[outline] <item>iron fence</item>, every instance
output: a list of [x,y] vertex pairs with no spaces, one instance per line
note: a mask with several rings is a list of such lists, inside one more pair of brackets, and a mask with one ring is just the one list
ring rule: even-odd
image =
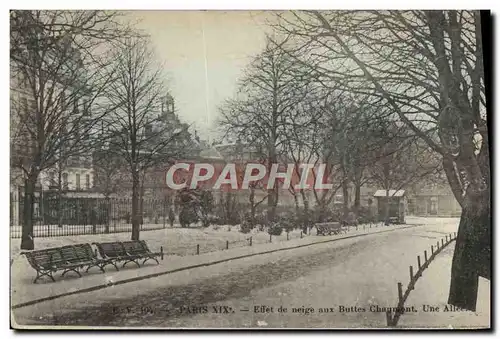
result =
[[[76,235],[131,232],[132,228],[131,212],[132,208],[132,199],[100,198],[76,198],[47,196],[41,198],[35,197],[33,220],[33,237],[46,237]],[[140,214],[139,219],[141,230],[152,230],[164,228],[169,225],[169,217],[170,202],[166,199],[143,199],[139,206]],[[22,199],[18,200],[11,199],[11,209],[10,234],[12,238],[20,238],[22,234],[22,229],[24,208]]]

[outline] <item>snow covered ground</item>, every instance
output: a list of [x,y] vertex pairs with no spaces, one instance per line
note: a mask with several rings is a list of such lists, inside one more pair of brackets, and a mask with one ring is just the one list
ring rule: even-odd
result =
[[[244,327],[301,328],[324,327],[328,328],[361,327],[385,327],[385,313],[369,311],[371,306],[395,306],[397,297],[397,282],[401,281],[406,286],[408,279],[408,265],[416,265],[416,256],[446,235],[456,231],[458,219],[421,219],[410,220],[422,226],[406,228],[397,226],[364,230],[372,233],[396,229],[392,231],[245,258],[205,267],[201,267],[107,288],[97,291],[69,296],[13,310],[16,323],[37,325],[160,327]],[[50,295],[65,289],[91,285],[97,281],[116,280],[158,270],[245,254],[336,238],[311,236],[307,238],[233,249],[197,256],[169,257],[160,265],[103,274],[97,273],[82,278],[37,285]],[[404,314],[398,326],[425,327],[485,327],[489,326],[489,282],[481,281],[477,312],[449,312]],[[453,244],[429,266],[406,302],[420,310],[423,304],[445,305],[449,283],[449,274]],[[17,295],[23,295],[34,289],[34,284],[13,284],[13,289],[19,288]],[[232,311],[228,314],[214,313],[213,305]],[[287,308],[287,312],[279,312],[279,306]],[[350,231],[349,235],[363,232]]]
[[[111,281],[118,281],[157,273],[253,253],[314,243],[356,235],[397,229],[402,226],[393,226],[389,227],[359,227],[357,232],[354,227],[347,233],[334,236],[307,236],[301,239],[300,232],[295,231],[290,233],[288,242],[285,234],[278,237],[273,236],[270,244],[268,234],[263,232],[243,234],[232,228],[202,229],[171,229],[141,233],[141,239],[146,240],[152,250],[156,251],[163,245],[166,254],[165,259],[157,266],[153,261],[138,269],[133,265],[129,265],[117,272],[110,265],[106,269],[106,273],[102,274],[98,269],[94,268],[88,273],[83,273],[83,278],[77,278],[72,272],[61,278],[59,273],[55,274],[56,282],[43,278],[38,280],[36,284],[31,283],[37,274],[29,265],[25,257],[19,254],[18,246],[12,244],[11,291],[13,305],[56,295],[106,284]],[[118,234],[74,236],[36,239],[37,249],[59,246],[75,243],[100,241],[129,240],[129,234],[116,233]],[[196,255],[193,246],[195,239],[200,245],[200,255]],[[226,243],[225,239],[231,239],[229,250],[225,250]],[[253,239],[252,246],[246,240],[250,235]],[[183,255],[170,255],[174,251]],[[168,232],[167,236],[159,232]],[[213,251],[207,252],[206,247]]]

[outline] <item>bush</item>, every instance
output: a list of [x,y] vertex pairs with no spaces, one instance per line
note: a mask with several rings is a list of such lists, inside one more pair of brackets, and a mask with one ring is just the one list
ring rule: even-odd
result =
[[196,212],[193,208],[187,207],[183,207],[180,212],[179,215],[179,221],[181,225],[181,227],[189,227],[190,224],[195,223],[199,220],[198,216]]
[[290,232],[291,231],[296,227],[297,223],[297,218],[292,214],[283,214],[285,213],[278,215],[276,223],[280,225],[286,232]]
[[282,234],[283,230],[283,228],[279,223],[273,222],[270,226],[268,230],[268,232],[271,236],[272,235],[278,236]]
[[238,214],[236,213],[231,213],[231,215],[225,220],[227,224],[232,225],[236,225],[240,224],[240,218]]
[[249,213],[245,213],[244,217],[243,215],[243,220],[240,227],[240,232],[245,234],[250,232],[253,228],[254,226],[251,221],[251,214]]
[[246,220],[244,220],[241,224],[240,228],[240,232],[246,234],[250,232],[253,228],[251,224],[251,223]]
[[358,225],[358,219],[355,214],[354,212],[349,212],[347,216],[343,221],[345,225],[354,226]]
[[373,212],[372,212],[370,208],[364,207],[360,207],[358,211],[358,221],[361,225],[362,224],[373,222],[375,221],[375,217]]
[[224,220],[221,216],[215,215],[209,216],[210,224],[215,225],[225,225]]

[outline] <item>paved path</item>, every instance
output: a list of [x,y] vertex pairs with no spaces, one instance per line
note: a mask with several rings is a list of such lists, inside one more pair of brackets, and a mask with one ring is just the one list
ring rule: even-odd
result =
[[[337,241],[246,258],[207,267],[203,267],[113,287],[98,291],[61,298],[14,310],[15,319],[18,323],[36,325],[164,327],[333,327],[385,326],[385,316],[383,312],[371,312],[370,307],[382,307],[395,306],[398,280],[407,284],[408,265],[417,263],[415,257],[447,234],[456,230],[456,223],[429,225]],[[445,298],[449,264],[453,248],[449,248],[436,265],[436,271],[421,278],[432,280],[434,293],[432,300],[427,300],[425,291],[415,290],[414,306],[419,309],[427,302],[440,302]],[[476,315],[470,312],[459,314],[435,314],[433,319],[439,319],[438,324],[474,326],[487,326],[490,314],[483,312],[486,306],[480,302],[481,311]],[[425,326],[429,322],[419,323],[418,312],[410,321],[411,326]],[[279,312],[279,306],[287,308],[287,313]]]
[[[84,273],[82,278],[78,278],[73,274],[69,274],[64,277],[60,277],[60,273],[56,273],[56,283],[48,279],[40,279],[36,285],[32,283],[36,273],[29,265],[25,257],[20,255],[14,256],[14,261],[11,268],[11,300],[14,307],[37,301],[83,290],[99,288],[118,283],[183,269],[198,265],[206,265],[223,260],[229,260],[238,257],[287,248],[291,248],[349,237],[388,231],[403,227],[415,227],[406,225],[407,226],[374,227],[365,229],[361,227],[356,231],[353,227],[348,233],[334,236],[309,236],[302,239],[298,237],[287,241],[278,241],[274,238],[272,243],[255,243],[250,247],[247,242],[239,247],[235,247],[228,250],[220,250],[198,255],[174,256],[166,255],[164,260],[158,265],[150,262],[145,266],[138,269],[133,265],[129,265],[118,272],[108,265],[106,273],[102,274],[97,268],[93,268],[88,274]],[[168,254],[169,246],[160,241],[165,238],[160,236],[159,239],[146,239],[151,249],[156,250],[160,249],[158,243],[163,244]],[[94,237],[93,238],[77,239],[67,239],[75,243],[100,241]],[[59,242],[55,245],[45,247],[61,246],[69,242],[60,242],[64,239],[55,239]],[[142,235],[151,236],[150,232]],[[117,240],[122,241],[128,239],[124,238]]]

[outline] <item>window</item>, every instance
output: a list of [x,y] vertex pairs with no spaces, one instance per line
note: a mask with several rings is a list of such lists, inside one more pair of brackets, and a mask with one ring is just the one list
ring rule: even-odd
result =
[[86,184],[86,188],[87,190],[90,189],[90,175],[88,174],[86,174],[85,180]]
[[67,190],[68,188],[68,175],[67,173],[63,173],[62,176],[63,185],[63,189]]
[[76,174],[76,190],[80,190],[81,186],[80,185],[80,174]]

